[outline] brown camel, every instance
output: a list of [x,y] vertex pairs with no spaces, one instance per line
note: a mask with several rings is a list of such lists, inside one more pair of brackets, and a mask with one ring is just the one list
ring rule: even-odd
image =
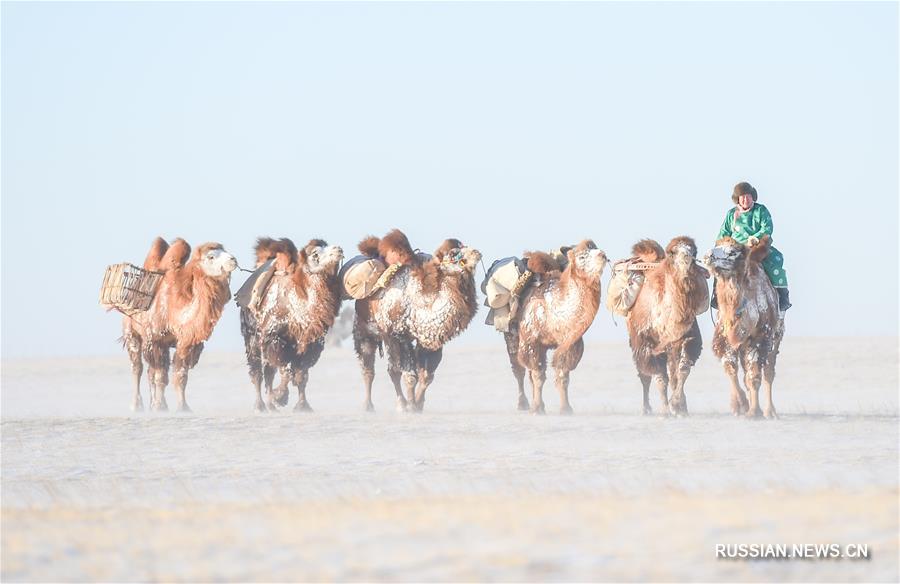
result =
[[[702,350],[702,340],[696,316],[708,308],[707,272],[695,262],[697,250],[694,240],[682,235],[672,240],[664,251],[655,240],[642,240],[633,246],[632,255],[642,262],[661,262],[658,266],[645,272],[644,282],[626,319],[633,358],[643,390],[643,414],[652,413],[649,401],[650,378],[655,378],[660,395],[663,414],[687,415],[687,402],[683,386]],[[672,398],[667,395],[671,383]]]
[[[323,350],[326,335],[333,324],[341,303],[337,274],[343,255],[341,248],[327,245],[324,240],[313,239],[299,251],[290,239],[273,240],[260,237],[255,248],[258,266],[273,258],[275,272],[261,296],[258,306],[241,309],[241,328],[244,339],[250,376],[256,391],[255,410],[261,412],[286,405],[289,393],[289,383],[293,382],[299,392],[295,411],[311,411],[305,392],[309,376],[309,369],[317,363]],[[280,382],[277,388],[272,387],[276,370],[280,375]],[[261,386],[264,379],[266,386],[266,402],[262,399]]]
[[[784,333],[784,313],[779,311],[778,295],[761,265],[769,252],[770,239],[765,235],[754,247],[745,246],[728,237],[718,240],[715,247],[704,259],[716,278],[716,294],[719,310],[713,338],[713,352],[722,362],[731,383],[731,408],[734,415],[744,413],[749,417],[757,417],[764,413],[760,408],[758,395],[761,381],[766,390],[767,402],[764,414],[768,419],[777,417],[772,396],[772,384],[774,380],[776,360]],[[739,363],[744,371],[744,382],[750,394],[749,404],[738,380]]]
[[517,316],[504,336],[513,373],[518,385],[518,410],[530,409],[524,390],[524,376],[527,368],[532,383],[533,395],[530,411],[542,415],[545,411],[542,392],[546,377],[546,358],[548,350],[555,349],[552,361],[556,376],[556,384],[560,397],[560,414],[571,414],[572,410],[568,397],[569,373],[576,368],[582,358],[584,347],[583,336],[595,318],[600,302],[600,279],[607,262],[607,256],[590,240],[584,240],[566,253],[567,265],[563,271],[559,271],[559,263],[548,254],[541,252],[526,252],[529,270],[535,275],[523,292]]
[[190,411],[184,395],[189,371],[197,364],[205,342],[210,336],[230,295],[229,285],[231,273],[237,266],[236,259],[217,243],[206,243],[197,248],[191,257],[191,248],[185,240],[178,238],[170,246],[161,238],[156,238],[144,263],[144,269],[165,273],[149,309],[123,319],[123,343],[131,359],[134,384],[133,410],[143,410],[143,404],[140,391],[140,380],[143,370],[142,356],[148,367],[148,379],[151,390],[151,410],[164,410],[168,409],[164,393],[169,380],[170,350],[174,348],[174,383],[180,411]]
[[[455,239],[446,239],[432,256],[415,253],[405,235],[396,229],[381,239],[370,237],[360,243],[360,252],[370,257],[381,257],[386,263],[400,267],[385,287],[366,299],[356,301],[356,315],[353,332],[355,348],[363,370],[366,396],[364,405],[367,411],[374,411],[371,394],[374,371],[375,353],[386,346],[389,375],[395,388],[399,409],[415,412],[423,410],[426,391],[433,381],[436,369],[442,358],[442,347],[467,327],[478,308],[473,271],[481,257],[481,253]],[[404,398],[403,385],[408,393]]]

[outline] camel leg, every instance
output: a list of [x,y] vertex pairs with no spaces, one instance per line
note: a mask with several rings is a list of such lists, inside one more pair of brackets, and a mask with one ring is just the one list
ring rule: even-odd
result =
[[766,393],[766,407],[764,411],[764,417],[771,419],[777,419],[777,413],[773,402],[772,387],[775,376],[775,354],[770,354],[763,368],[763,383]]
[[547,349],[543,347],[539,346],[529,353],[529,358],[527,363],[522,363],[523,366],[527,367],[529,372],[532,386],[532,401],[530,411],[533,414],[545,414],[545,406],[542,397],[543,386],[546,380],[546,355]]
[[140,389],[140,381],[143,371],[143,363],[141,353],[141,341],[139,337],[131,336],[127,338],[125,343],[128,355],[131,362],[134,381],[134,391],[131,410],[136,412],[144,410]]
[[363,336],[354,331],[354,347],[362,369],[365,393],[364,406],[364,410],[368,412],[373,412],[375,411],[372,399],[372,387],[375,375],[375,371],[374,364],[378,345],[377,341],[371,338]]
[[191,410],[186,401],[186,386],[189,370],[195,366],[198,361],[203,348],[203,343],[191,346],[186,349],[176,348],[175,356],[173,364],[174,374],[174,386],[178,403],[177,409],[181,412],[190,412]]
[[525,393],[525,377],[526,369],[519,363],[518,356],[518,331],[513,332],[504,333],[510,365],[518,387],[518,395],[517,410],[526,412],[529,408],[529,403]]
[[649,390],[652,376],[639,373],[638,376],[642,386],[643,396],[642,415],[647,415],[652,414],[652,409],[649,400]]
[[154,411],[168,411],[168,406],[165,397],[165,390],[169,380],[170,352],[167,346],[152,345],[148,348],[145,348],[144,355],[150,367],[148,373],[152,374],[152,391],[150,408]]
[[254,411],[258,413],[262,413],[266,411],[266,407],[262,397],[263,371],[262,362],[260,353],[255,347],[248,344],[246,351],[247,361],[249,372],[249,376],[254,388],[256,396],[254,407]]
[[278,407],[286,405],[289,397],[289,385],[293,378],[293,373],[290,365],[284,365],[278,368],[279,379],[279,383],[267,396],[268,400],[267,404],[269,411],[276,411]]
[[307,400],[305,392],[309,377],[308,369],[297,368],[294,372],[293,380],[298,390],[298,401],[294,408],[294,412],[311,412],[313,411]]
[[530,411],[533,414],[543,415],[545,412],[545,406],[542,397],[542,392],[546,377],[546,365],[544,368],[540,369],[529,370],[533,393]]
[[757,418],[762,415],[762,411],[759,405],[759,391],[761,380],[761,370],[758,353],[754,347],[744,352],[743,356],[743,364],[745,372],[745,376],[744,381],[749,393],[749,407],[745,417],[752,418]]
[[397,399],[397,410],[402,412],[407,410],[410,407],[406,399],[403,394],[402,379],[401,381],[402,373],[399,369],[390,368],[389,366],[388,374],[394,387]]
[[568,347],[561,347],[556,350],[553,357],[553,365],[555,372],[556,385],[560,398],[560,414],[569,415],[574,413],[569,401],[568,391],[570,372],[577,367],[583,355],[584,346],[583,341],[580,339]]
[[731,384],[730,405],[733,415],[737,416],[746,412],[748,408],[748,403],[746,395],[744,391],[741,387],[738,378],[738,362],[736,353],[730,350],[722,357],[722,364]]
[[671,413],[669,405],[668,392],[669,378],[668,373],[664,372],[654,376],[661,401],[661,415],[667,416]]
[[421,412],[424,408],[424,399],[426,391],[433,381],[436,370],[442,358],[442,349],[438,349],[434,351],[418,348],[416,357],[418,370],[418,380],[415,398],[416,408]]
[[668,355],[669,374],[673,384],[672,398],[670,402],[673,412],[678,415],[688,415],[686,396],[684,392],[684,386],[694,362],[693,355],[698,355],[702,347],[698,328],[696,336],[684,338]]
[[276,368],[273,365],[263,364],[263,380],[266,387],[264,405],[264,411],[268,412],[270,410],[275,411],[276,407],[274,403],[272,403],[271,398],[273,391],[274,380],[276,372]]
[[[413,412],[419,411],[416,402],[416,388],[418,380],[415,352],[412,342],[404,339],[394,339],[389,344],[389,359],[391,363],[390,368],[400,372],[400,378],[406,391],[406,411]],[[394,384],[398,391],[398,395],[403,395],[398,386]],[[396,373],[392,373],[392,381],[395,377]]]

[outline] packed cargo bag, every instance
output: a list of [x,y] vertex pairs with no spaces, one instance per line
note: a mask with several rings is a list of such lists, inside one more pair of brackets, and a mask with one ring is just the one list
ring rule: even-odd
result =
[[531,274],[523,260],[515,257],[509,257],[495,261],[487,272],[480,288],[486,297],[485,304],[490,310],[484,324],[492,325],[501,332],[508,332],[510,323],[515,317],[518,310],[521,291],[530,278]]
[[344,263],[339,273],[339,278],[341,283],[343,299],[363,299],[368,297],[377,290],[379,280],[386,269],[386,265],[381,260],[362,255],[358,255]]

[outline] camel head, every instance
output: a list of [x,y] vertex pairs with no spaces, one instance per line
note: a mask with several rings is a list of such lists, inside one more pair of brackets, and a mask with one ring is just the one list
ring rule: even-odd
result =
[[745,269],[748,248],[729,237],[718,239],[714,248],[705,254],[702,260],[704,264],[715,277],[726,280],[731,279],[743,274]]
[[195,250],[192,260],[197,263],[206,276],[216,279],[226,279],[230,277],[231,272],[237,268],[237,262],[234,256],[227,252],[220,243],[209,242],[202,245]]
[[567,253],[568,265],[567,270],[571,270],[575,273],[581,274],[588,279],[599,281],[606,266],[608,259],[605,253],[597,247],[593,241],[588,239],[581,242],[573,248],[569,249]]
[[327,275],[332,275],[336,274],[344,257],[342,248],[338,246],[329,246],[326,241],[319,239],[312,239],[303,250],[303,256],[305,256],[305,267],[311,274],[324,273]]
[[459,240],[454,238],[447,239],[438,247],[433,256],[435,261],[439,264],[443,271],[454,273],[464,273],[473,274],[478,263],[481,259],[481,254],[477,249],[466,246]]
[[676,273],[683,277],[687,277],[691,268],[696,260],[697,250],[696,244],[692,238],[685,236],[680,236],[671,240],[666,249],[666,257],[665,261],[675,268]]

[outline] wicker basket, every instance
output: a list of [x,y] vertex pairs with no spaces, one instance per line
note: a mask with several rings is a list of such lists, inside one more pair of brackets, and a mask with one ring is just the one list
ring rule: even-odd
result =
[[100,293],[100,304],[110,309],[114,308],[129,316],[149,309],[163,274],[158,272],[148,271],[129,263],[121,263],[108,266],[103,281]]

